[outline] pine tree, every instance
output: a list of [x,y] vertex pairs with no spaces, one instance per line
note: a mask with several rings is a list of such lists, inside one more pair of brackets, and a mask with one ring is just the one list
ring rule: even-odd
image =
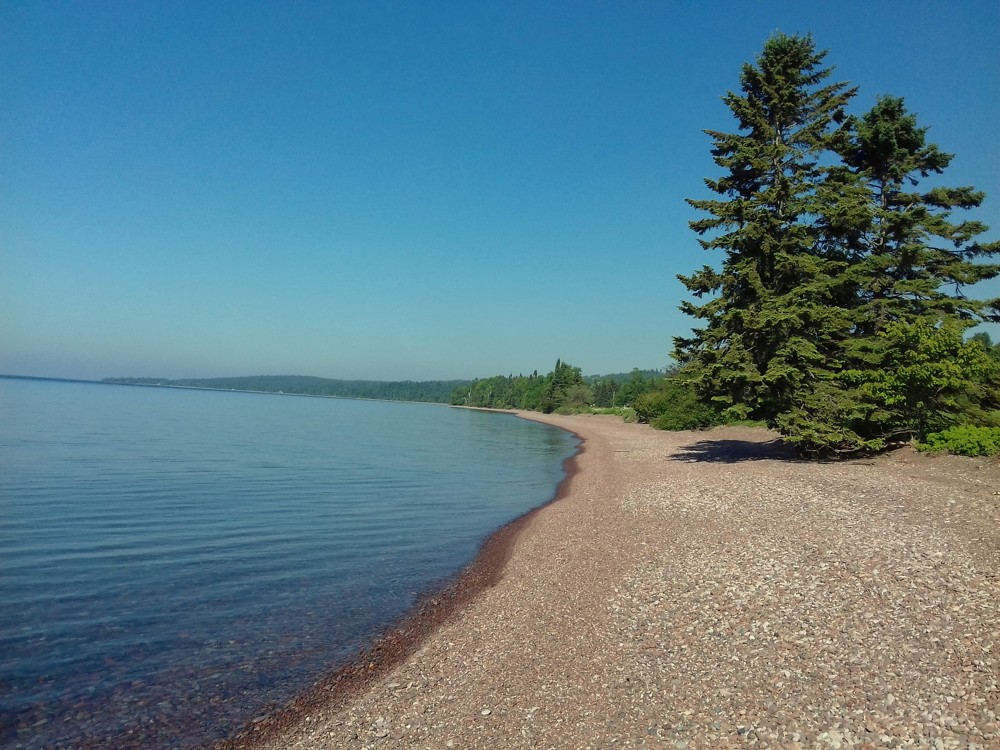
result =
[[544,394],[541,404],[541,410],[546,413],[550,413],[566,405],[568,395],[572,390],[575,398],[579,399],[583,398],[583,392],[575,389],[579,386],[585,387],[580,368],[575,367],[558,359],[554,369],[547,378]]
[[728,92],[723,99],[739,123],[740,134],[706,131],[714,140],[713,158],[726,174],[705,184],[723,199],[687,201],[710,216],[691,223],[704,249],[725,251],[721,273],[709,266],[680,280],[697,297],[710,296],[702,305],[684,302],[680,308],[702,323],[691,338],[676,338],[675,357],[686,365],[684,373],[697,390],[726,408],[727,417],[762,419],[772,424],[795,407],[797,395],[812,382],[832,380],[839,366],[837,354],[850,322],[839,303],[845,259],[826,249],[812,219],[824,209],[817,197],[822,187],[834,177],[820,159],[846,144],[845,106],[856,90],[843,83],[826,83],[833,70],[822,65],[826,52],[817,51],[812,38],[777,34],[768,40],[755,65],[744,64],[740,78],[742,94]]
[[868,113],[850,123],[856,132],[843,156],[843,161],[866,185],[862,210],[854,212],[860,224],[849,240],[855,259],[850,272],[860,296],[854,334],[869,335],[879,332],[892,322],[903,320],[956,318],[971,324],[980,322],[998,302],[967,299],[962,288],[1000,274],[999,265],[982,263],[982,259],[1000,252],[1000,242],[981,244],[972,241],[989,228],[977,221],[951,222],[952,210],[979,208],[985,196],[971,187],[936,187],[924,193],[906,189],[918,187],[921,179],[944,171],[954,157],[926,141],[926,127],[918,127],[916,117],[907,111],[902,97],[882,96]]
[[963,294],[964,288],[1000,274],[1000,265],[983,262],[1000,251],[1000,242],[980,244],[973,240],[989,228],[977,221],[952,222],[952,211],[980,207],[985,195],[971,187],[936,187],[924,192],[917,191],[923,178],[943,173],[954,157],[926,141],[927,127],[920,127],[900,97],[882,96],[867,114],[851,122],[855,133],[842,161],[866,186],[863,202],[850,212],[858,222],[845,238],[853,259],[848,274],[856,292],[855,321],[846,352],[850,368],[843,379],[858,386],[869,411],[853,427],[860,436],[884,442],[890,438],[924,437],[928,430],[944,429],[996,405],[997,393],[982,383],[994,380],[986,351],[962,340],[963,331],[984,320],[995,319],[1000,300],[972,300]]

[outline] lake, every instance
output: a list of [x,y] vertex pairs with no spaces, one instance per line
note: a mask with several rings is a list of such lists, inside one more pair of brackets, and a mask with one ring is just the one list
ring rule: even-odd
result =
[[560,430],[506,415],[419,404],[0,378],[0,747],[194,748],[210,744],[290,699],[366,646],[374,635],[410,610],[419,594],[443,583],[473,560],[481,543],[494,530],[553,497],[578,439]]

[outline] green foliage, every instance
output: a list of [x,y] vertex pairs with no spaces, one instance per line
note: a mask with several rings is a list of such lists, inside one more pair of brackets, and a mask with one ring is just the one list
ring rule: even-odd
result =
[[589,410],[592,414],[615,415],[621,417],[625,423],[632,423],[637,421],[637,415],[634,407],[595,407]]
[[566,390],[561,403],[557,408],[562,413],[574,413],[589,407],[591,400],[591,393],[589,388],[581,382],[570,386]]
[[864,343],[875,355],[880,366],[847,370],[843,375],[845,381],[857,385],[859,398],[872,406],[867,421],[880,425],[882,432],[896,430],[904,434],[921,436],[973,419],[980,421],[985,415],[981,409],[997,396],[986,384],[995,377],[998,366],[978,341],[963,341],[960,325],[951,320],[937,325],[930,321],[917,321],[911,324],[894,322]]
[[623,383],[617,395],[617,402],[622,405],[633,405],[639,397],[648,392],[654,387],[655,379],[645,377],[640,370],[634,368],[628,380]]
[[984,349],[989,357],[994,360],[1000,361],[1000,343],[994,344],[989,334],[985,332],[980,332],[973,335],[970,339],[971,342],[979,343]]
[[591,389],[594,406],[631,406],[640,395],[651,390],[656,382],[657,372],[648,370],[644,371],[637,368],[626,374],[605,376],[591,384]]
[[591,389],[592,393],[593,404],[595,407],[602,408],[614,407],[617,403],[616,399],[617,393],[621,387],[620,383],[609,378],[604,378],[593,385]]
[[633,423],[638,421],[637,413],[633,407],[620,407],[620,415],[625,423]]
[[824,84],[832,70],[821,66],[826,53],[816,51],[812,39],[777,34],[767,42],[756,66],[744,64],[740,78],[743,96],[730,92],[724,97],[745,135],[708,131],[714,140],[713,156],[726,175],[705,183],[725,200],[689,200],[690,204],[710,216],[691,223],[703,248],[726,252],[721,273],[707,266],[689,277],[678,277],[697,298],[710,297],[704,304],[683,303],[681,308],[700,323],[692,339],[677,339],[676,359],[694,365],[689,372],[697,390],[728,410],[733,418],[757,418],[772,422],[791,407],[795,394],[806,380],[831,369],[826,357],[837,331],[847,323],[830,303],[839,293],[837,277],[843,259],[815,252],[817,239],[808,222],[823,210],[818,192],[830,175],[819,159],[846,140],[844,107],[855,91],[842,83]]
[[547,385],[546,378],[535,374],[528,376],[499,376],[478,380],[458,388],[451,393],[450,404],[486,408],[539,410],[544,397]]
[[657,429],[676,430],[703,429],[721,424],[723,420],[720,409],[715,406],[700,399],[697,393],[690,384],[678,377],[671,377],[659,383],[656,388],[641,395],[636,399],[634,406],[639,421],[649,423]]
[[536,372],[529,376],[497,376],[480,380],[457,388],[451,394],[449,402],[455,405],[502,409],[522,409],[550,413],[556,411],[567,413],[587,408],[591,402],[591,391],[584,381],[580,369],[558,360],[554,370],[546,376],[539,376]]
[[592,395],[592,402],[595,407],[613,407],[631,404],[638,395],[651,389],[661,373],[655,370],[641,370],[637,368],[628,373],[596,376],[584,376],[584,381],[591,387]]
[[928,434],[925,441],[917,445],[918,449],[926,451],[940,451],[945,450],[957,455],[970,456],[993,456],[1000,455],[1000,427],[982,427],[958,426],[939,432]]
[[708,266],[680,279],[701,304],[685,301],[680,308],[697,320],[691,338],[675,338],[675,357],[684,364],[685,377],[703,401],[716,404],[725,420],[764,420],[809,455],[840,455],[871,451],[954,424],[982,419],[997,405],[997,376],[988,345],[963,341],[963,331],[983,320],[1000,320],[1000,300],[972,300],[962,293],[963,287],[1000,275],[1000,266],[983,261],[1000,251],[1000,244],[974,241],[988,227],[976,221],[952,222],[953,210],[979,207],[984,195],[969,187],[916,190],[923,178],[941,173],[953,158],[925,140],[926,132],[898,97],[883,96],[863,117],[849,117],[845,109],[857,90],[842,83],[827,83],[832,71],[811,38],[777,34],[767,41],[755,63],[742,66],[740,91],[723,97],[739,125],[739,133],[707,131],[715,143],[712,154],[723,175],[705,182],[720,198],[688,202],[708,215],[691,223],[704,249],[724,252],[721,270]]
[[546,387],[540,404],[542,412],[549,413],[559,410],[565,414],[581,408],[589,404],[590,394],[583,380],[581,370],[566,363],[557,360],[554,370],[547,377]]
[[451,404],[484,408],[517,409],[565,414],[583,412],[619,414],[626,421],[635,421],[636,416],[631,404],[642,394],[651,390],[656,382],[656,371],[642,371],[636,368],[627,374],[584,377],[579,368],[557,359],[554,370],[543,377],[534,372],[531,376],[496,376],[461,385],[450,394]]
[[849,301],[854,314],[854,334],[872,335],[893,322],[918,318],[957,319],[967,324],[983,317],[995,302],[974,300],[957,293],[962,287],[996,276],[1000,266],[973,261],[998,252],[1000,243],[978,244],[972,240],[988,228],[976,221],[951,222],[952,210],[979,208],[985,195],[969,187],[937,187],[925,192],[915,191],[923,178],[943,173],[954,157],[926,141],[927,128],[918,126],[916,116],[907,111],[902,97],[880,96],[872,109],[860,118],[851,118],[852,138],[841,152],[846,174],[854,179],[856,188],[848,195],[830,196],[840,215],[852,217],[828,238],[842,247],[852,260],[845,273],[852,295]]

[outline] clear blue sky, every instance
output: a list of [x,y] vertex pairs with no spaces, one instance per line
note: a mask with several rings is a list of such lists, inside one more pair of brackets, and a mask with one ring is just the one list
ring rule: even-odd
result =
[[0,373],[65,377],[305,374],[339,378],[444,379],[549,370],[558,356],[593,374],[667,365],[672,336],[687,332],[691,323],[675,309],[684,292],[675,275],[721,258],[701,250],[686,223],[695,216],[683,198],[706,196],[703,178],[714,173],[704,128],[736,128],[720,99],[774,30],[813,34],[842,79],[862,86],[854,111],[861,113],[882,93],[902,94],[940,147],[957,155],[944,183],[975,185],[989,196],[975,216],[994,227],[986,237],[1000,239],[1000,3],[984,2],[245,2],[58,2],[5,0],[0,12]]

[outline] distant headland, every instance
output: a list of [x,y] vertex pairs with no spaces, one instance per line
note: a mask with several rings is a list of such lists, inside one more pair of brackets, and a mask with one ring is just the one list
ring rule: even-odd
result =
[[115,377],[102,379],[102,383],[123,385],[154,386],[275,393],[295,395],[441,403],[447,403],[454,389],[470,382],[464,380],[436,381],[382,381],[329,379],[320,377],[295,375],[262,375],[252,376],[189,379],[175,379],[140,377]]

